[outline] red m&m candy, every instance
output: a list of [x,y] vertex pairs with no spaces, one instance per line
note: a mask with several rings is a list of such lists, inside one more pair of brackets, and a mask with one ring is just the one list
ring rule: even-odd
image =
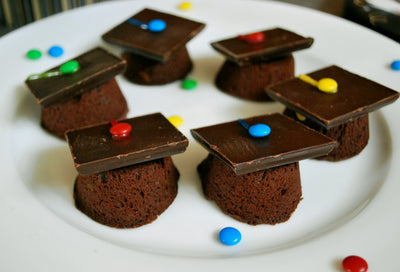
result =
[[362,258],[358,256],[353,255],[345,258],[342,262],[342,266],[345,272],[366,272],[368,269],[368,265],[366,261]]
[[259,43],[264,41],[265,40],[265,36],[264,33],[260,32],[258,32],[254,33],[245,35],[240,35],[239,34],[238,39],[243,40],[249,43]]
[[129,136],[132,128],[130,124],[126,123],[123,122],[119,123],[115,120],[112,120],[111,123],[111,127],[109,131],[114,139],[123,139]]

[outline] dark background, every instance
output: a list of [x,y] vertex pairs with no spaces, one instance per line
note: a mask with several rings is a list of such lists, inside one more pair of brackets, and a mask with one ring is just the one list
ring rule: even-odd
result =
[[[272,0],[279,1],[307,7],[328,13],[356,22],[374,30],[400,43],[400,14],[394,14],[369,5],[367,0]],[[0,0],[0,37],[5,34],[17,28],[26,24],[65,10],[108,0]],[[400,8],[400,0],[392,0],[399,2]]]

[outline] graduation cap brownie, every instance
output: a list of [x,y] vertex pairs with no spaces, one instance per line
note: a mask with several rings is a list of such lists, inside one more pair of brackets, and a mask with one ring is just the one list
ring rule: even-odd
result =
[[294,77],[295,64],[292,52],[310,47],[313,42],[313,38],[306,38],[297,34],[281,28],[275,28],[262,31],[234,37],[211,43],[211,46],[226,57],[226,60],[216,76],[216,86],[222,91],[241,98],[257,101],[261,101],[270,100],[264,90],[266,86],[269,86],[283,80],[289,79]]
[[279,113],[275,113],[190,130],[193,136],[203,147],[209,151],[209,155],[198,167],[204,193],[206,198],[214,200],[223,212],[238,220],[252,225],[261,224],[275,224],[288,220],[302,198],[299,165],[299,160],[325,155],[336,145],[335,141]]
[[338,146],[327,155],[320,158],[321,159],[336,161],[346,159],[354,156],[360,153],[368,143],[369,135],[369,128],[368,113],[380,108],[395,101],[400,96],[397,92],[370,80],[345,70],[337,66],[333,65],[313,72],[307,75],[301,75],[297,78],[292,79],[278,84],[266,90],[271,97],[287,106],[285,113],[296,120],[309,126],[338,141]]
[[61,138],[64,138],[64,132],[68,130],[110,120],[124,118],[129,110],[125,99],[114,77],[124,71],[127,62],[101,48],[95,48],[89,51],[45,72],[29,76],[25,82],[34,96],[36,100],[41,106],[41,123],[44,128],[51,133]]
[[146,8],[107,32],[102,37],[105,41],[123,47],[125,50],[123,57],[128,63],[125,75],[132,82],[145,85],[159,85],[168,83],[185,77],[192,70],[192,63],[185,45],[190,40],[204,28],[205,24],[197,22],[180,17]]
[[116,121],[74,130],[68,131],[66,136],[76,168],[79,174],[75,181],[74,196],[76,207],[84,213],[96,221],[109,226],[120,228],[133,228],[152,222],[173,202],[177,193],[177,184],[179,173],[172,161],[171,156],[185,151],[188,144],[187,138],[181,133],[160,113],[154,113],[117,122]]

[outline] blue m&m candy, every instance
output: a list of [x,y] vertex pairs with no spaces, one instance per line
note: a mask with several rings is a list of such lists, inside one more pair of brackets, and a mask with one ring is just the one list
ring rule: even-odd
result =
[[57,45],[56,46],[52,46],[48,51],[48,54],[53,57],[59,57],[63,55],[64,51],[62,47]]
[[219,233],[219,238],[222,243],[226,245],[230,246],[238,244],[241,240],[241,235],[240,231],[235,228],[231,227],[224,227]]
[[161,32],[165,30],[167,26],[166,22],[160,19],[154,19],[149,22],[150,23],[145,23],[141,21],[137,20],[133,18],[131,18],[126,21],[131,24],[137,26],[145,30],[147,30],[151,32]]
[[391,68],[396,71],[400,71],[400,60],[396,60],[391,63]]
[[158,19],[153,19],[155,20],[151,20],[148,24],[148,30],[152,32],[160,32],[166,29],[166,25],[165,21]]
[[247,129],[250,135],[256,138],[260,138],[268,136],[271,132],[271,128],[267,125],[265,124],[261,124],[261,123],[250,126],[248,123],[241,119],[238,119],[239,124],[241,125],[246,129]]
[[258,138],[267,136],[271,133],[271,129],[268,125],[264,124],[258,124],[250,126],[248,130],[250,135]]

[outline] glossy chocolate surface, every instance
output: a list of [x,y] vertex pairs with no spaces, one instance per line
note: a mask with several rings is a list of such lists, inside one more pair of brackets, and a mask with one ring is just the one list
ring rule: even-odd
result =
[[259,123],[264,123],[271,127],[271,134],[264,138],[254,138],[236,121],[190,130],[193,136],[203,147],[230,166],[237,175],[249,173],[298,161],[304,159],[322,156],[327,154],[337,145],[335,141],[297,122],[290,118],[278,113],[244,119],[250,126]]
[[290,31],[279,28],[266,30],[260,31],[265,35],[265,40],[261,42],[252,44],[237,37],[235,37],[211,43],[212,47],[224,55],[228,59],[235,62],[240,65],[244,65],[256,62],[265,61],[283,56],[291,53],[291,52],[311,47],[313,42],[313,38],[306,38]]
[[[113,77],[122,72],[123,72],[126,66],[126,62],[112,54],[101,48],[96,48],[72,59],[78,61],[80,68],[77,72],[71,74],[67,74],[51,77],[32,80],[26,80],[25,82],[40,105],[45,106],[64,102],[88,90],[105,83]],[[48,70],[49,71],[57,71],[61,65]]]
[[118,45],[128,50],[154,60],[165,61],[172,55],[181,48],[204,28],[205,24],[197,22],[180,17],[150,9],[144,9],[132,17],[131,18],[147,23],[154,19],[160,19],[165,21],[167,25],[166,29],[161,32],[152,32],[143,29],[130,23],[126,20],[109,31],[102,36],[104,40],[110,43]]
[[179,131],[160,113],[147,115],[119,121],[130,124],[132,128],[131,134],[126,138],[118,140],[113,139],[109,131],[111,125],[108,123],[70,131],[66,132],[66,138],[70,148],[76,169],[80,174],[84,175],[98,173],[139,163],[170,156],[184,152],[188,144],[188,139]]
[[267,90],[268,95],[272,98],[284,104],[289,108],[296,111],[324,127],[329,129],[345,122],[359,117],[393,102],[399,97],[399,93],[382,85],[360,76],[347,71],[337,66],[330,66],[309,74],[310,77],[316,80],[324,78],[333,78],[338,84],[338,89],[336,93],[332,94],[324,93],[320,91],[315,87],[297,78],[286,81],[273,86]]

